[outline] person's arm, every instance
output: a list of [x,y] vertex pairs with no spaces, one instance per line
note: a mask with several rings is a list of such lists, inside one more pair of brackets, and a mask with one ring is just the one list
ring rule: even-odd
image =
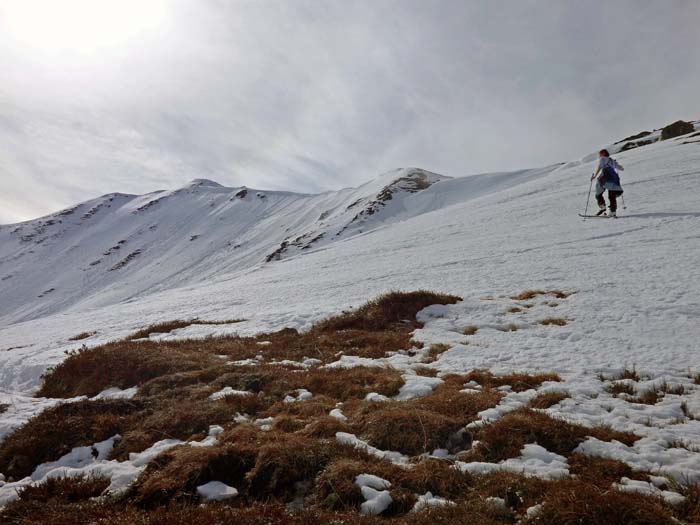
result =
[[591,180],[595,179],[598,176],[602,169],[603,160],[602,157],[599,161],[598,167],[597,168],[595,172],[591,177]]

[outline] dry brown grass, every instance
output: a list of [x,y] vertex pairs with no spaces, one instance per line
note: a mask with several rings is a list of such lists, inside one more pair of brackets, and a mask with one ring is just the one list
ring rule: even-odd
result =
[[459,423],[453,418],[440,414],[417,408],[409,408],[402,403],[386,403],[382,408],[367,415],[363,421],[363,434],[370,444],[383,450],[394,450],[409,455],[416,455],[431,451],[444,445],[450,436],[460,428]]
[[38,485],[30,485],[23,488],[19,491],[20,499],[10,502],[2,511],[1,517],[7,524],[22,522],[23,518],[28,518],[39,509],[59,505],[71,505],[100,495],[110,484],[109,479],[98,477],[71,477],[69,478],[51,478]]
[[436,361],[440,355],[449,350],[452,346],[445,344],[440,343],[436,344],[432,344],[429,349],[427,354],[422,360],[422,362],[427,364]]
[[578,478],[582,482],[594,485],[602,489],[609,489],[614,483],[618,483],[623,476],[632,479],[647,480],[646,474],[634,471],[630,466],[623,462],[618,460],[587,455],[576,453],[572,453],[567,459],[569,466],[570,473]]
[[536,443],[550,451],[562,455],[567,456],[583,441],[589,436],[605,441],[616,440],[631,446],[639,437],[631,433],[616,431],[610,428],[601,426],[590,428],[568,423],[562,420],[556,419],[542,412],[535,411],[527,408],[523,408],[508,413],[495,422],[482,428],[478,434],[480,442],[477,448],[473,452],[475,457],[482,458],[488,461],[496,462],[510,458],[519,456],[524,445],[528,443]]
[[546,326],[564,326],[568,324],[569,320],[565,318],[559,317],[548,317],[538,321],[538,324]]
[[416,375],[427,377],[437,377],[438,370],[424,366],[414,366],[413,369]]
[[318,324],[315,329],[323,332],[328,331],[332,332],[351,329],[374,330],[384,330],[394,325],[406,324],[414,328],[420,326],[415,317],[418,312],[428,306],[438,304],[454,304],[462,299],[457,296],[437,293],[424,290],[413,292],[389,292],[355,310],[328,319]]
[[518,307],[512,307],[507,310],[508,313],[518,313],[522,312],[522,309]]
[[127,340],[132,340],[144,338],[148,338],[152,333],[169,333],[175,330],[187,327],[193,325],[216,325],[233,324],[245,321],[242,319],[235,319],[214,321],[196,319],[182,320],[175,320],[156,323],[139,330],[127,337]]
[[286,435],[277,435],[275,441],[260,447],[254,467],[246,476],[248,494],[254,498],[266,500],[272,497],[290,501],[297,495],[300,488],[299,483],[313,481],[317,475],[330,460],[336,451],[336,441],[311,440],[304,436]]
[[546,392],[539,394],[530,400],[528,404],[529,407],[535,409],[546,409],[556,404],[569,397],[568,392],[558,391],[554,391],[550,392]]
[[199,499],[196,490],[197,486],[213,481],[220,481],[231,486],[242,487],[246,473],[255,465],[256,451],[250,447],[243,447],[230,444],[225,444],[220,446],[204,447],[181,446],[165,451],[150,463],[131,490],[130,496],[139,506],[152,507],[165,504],[173,501],[194,502]]
[[364,437],[372,445],[385,450],[396,450],[409,455],[416,455],[446,446],[453,435],[471,421],[475,420],[479,412],[497,405],[503,395],[488,389],[473,393],[463,393],[459,391],[464,381],[460,376],[460,380],[451,380],[437,387],[432,395],[407,401],[393,401],[381,403],[364,402],[346,403],[342,409],[350,421],[356,433]]
[[511,297],[511,299],[520,301],[529,300],[534,298],[540,295],[552,295],[558,299],[564,299],[573,294],[571,293],[567,293],[557,289],[551,290],[534,289],[524,291],[517,295]]
[[463,329],[462,333],[465,335],[470,336],[476,334],[479,328],[475,325],[468,325]]
[[190,525],[197,523],[212,525],[229,525],[234,524],[257,525],[316,525],[320,523],[331,525],[376,525],[388,523],[381,518],[361,516],[354,511],[344,512],[328,511],[315,507],[307,509],[292,509],[281,503],[253,503],[240,507],[224,504],[191,505],[174,503],[170,505],[146,510],[130,505],[91,501],[74,504],[51,503],[47,505],[39,504],[31,504],[31,500],[27,500],[27,504],[23,505],[22,512],[15,515],[9,523],[13,525],[73,525],[87,523],[93,524],[126,525]]
[[[411,348],[411,331],[420,324],[414,319],[417,312],[433,303],[449,304],[459,301],[458,297],[420,291],[408,293],[393,292],[382,296],[350,313],[330,318],[318,324],[309,332],[301,334],[291,328],[253,337],[228,336],[195,340],[166,341],[162,342],[125,340],[75,352],[54,369],[48,371],[38,395],[52,397],[92,396],[109,387],[129,388],[157,378],[221,367],[223,355],[235,361],[260,357],[263,363],[278,360],[300,361],[307,357],[317,358],[326,363],[336,360],[339,355],[352,355],[371,358],[384,357],[387,353]],[[209,323],[208,321],[191,320],[171,322],[144,330],[169,330],[195,323]],[[187,381],[192,378],[170,378]]]
[[69,341],[77,341],[81,340],[86,339],[96,334],[98,332],[92,331],[85,331],[87,332],[82,332],[74,336],[69,338]]
[[586,524],[591,525],[670,525],[677,522],[673,520],[672,515],[659,499],[630,492],[623,492],[613,489],[602,490],[595,485],[582,483],[563,481],[546,494],[541,512],[535,517],[525,519],[522,524],[531,525],[541,524],[574,525]]
[[4,438],[0,445],[0,471],[10,478],[20,479],[31,474],[35,467],[42,463],[55,460],[78,446],[87,446],[106,439],[129,428],[133,423],[134,417],[143,406],[138,402],[121,400],[85,401],[57,405],[42,412]]
[[608,377],[603,374],[599,374],[599,379],[602,381],[611,380],[615,381],[616,380],[626,379],[636,381],[640,381],[641,377],[636,368],[636,366],[632,366],[631,368],[627,367],[620,372],[612,376]]
[[[137,396],[131,401],[84,402],[56,407],[36,417],[0,444],[0,472],[20,478],[40,462],[54,460],[75,446],[91,444],[119,432],[123,436],[111,456],[121,460],[163,438],[202,439],[211,424],[221,424],[225,429],[214,446],[202,448],[183,445],[170,449],[153,460],[127,494],[117,501],[107,499],[89,500],[103,490],[105,481],[65,481],[29,492],[9,507],[13,514],[0,514],[1,523],[50,523],[60,525],[83,523],[182,525],[186,523],[270,525],[363,523],[393,525],[447,523],[514,524],[529,506],[545,501],[545,515],[566,519],[597,525],[600,514],[577,495],[591,488],[614,494],[599,501],[604,506],[618,499],[623,510],[636,501],[610,488],[621,476],[645,478],[620,462],[572,454],[574,447],[588,436],[631,444],[637,437],[602,427],[591,429],[569,424],[532,409],[519,409],[472,435],[464,429],[481,411],[497,405],[504,395],[494,389],[509,384],[515,392],[539,387],[544,381],[560,381],[558,375],[514,373],[498,377],[483,369],[464,375],[447,375],[430,396],[406,401],[368,402],[363,399],[369,391],[395,397],[403,383],[402,373],[390,368],[337,368],[282,366],[273,362],[316,357],[325,365],[344,355],[375,357],[416,346],[409,337],[418,324],[414,314],[426,305],[458,298],[421,292],[413,294],[388,294],[351,313],[327,320],[304,334],[288,329],[255,337],[228,337],[183,341],[121,341],[76,353],[45,377],[42,393],[62,395],[94,394],[110,386],[140,386]],[[467,459],[498,461],[519,454],[524,444],[534,442],[568,457],[571,470],[579,479],[551,482],[505,472],[476,476],[461,472],[446,461],[418,457],[424,452],[443,447]],[[365,518],[356,513],[363,499],[354,481],[359,473],[372,473],[390,481],[393,503],[382,518]],[[376,447],[412,454],[413,468],[404,469],[335,440],[336,432],[352,432]],[[238,488],[240,496],[226,503],[201,505],[195,487],[214,479]],[[456,506],[411,514],[416,495],[428,492],[454,500]],[[253,424],[232,422],[236,413],[246,413],[253,417],[273,417],[272,429],[266,433]],[[636,496],[654,519],[670,512],[651,496]],[[531,407],[546,408],[564,398],[560,391],[534,397]],[[253,394],[212,401],[208,396],[227,386]],[[312,399],[284,404],[283,398],[301,388],[313,392]],[[489,496],[505,497],[511,507],[504,511],[483,502]],[[477,381],[483,388],[473,393],[459,392],[469,380]],[[682,520],[697,515],[690,504],[675,512]],[[327,415],[337,405],[349,419],[345,423]],[[226,364],[226,360],[239,360],[256,358],[252,366]],[[285,504],[303,499],[305,510],[295,510]],[[447,347],[428,350],[429,359],[438,357]],[[663,384],[657,388],[660,395],[678,390]],[[418,366],[417,372],[433,375],[435,370]],[[482,444],[470,450],[473,438]]]
[[477,369],[464,376],[465,382],[474,381],[483,387],[488,388],[496,388],[507,385],[511,387],[513,391],[519,392],[540,387],[544,382],[551,381],[558,382],[562,379],[555,373],[540,373],[536,374],[520,373],[514,372],[509,374],[496,376],[487,370],[481,369]]
[[626,394],[630,396],[634,395],[635,390],[631,384],[624,382],[615,382],[605,386],[605,390],[611,394],[616,397],[621,394]]
[[93,396],[110,387],[128,388],[142,384],[151,379],[168,374],[201,369],[220,363],[213,355],[198,351],[190,345],[173,345],[150,342],[116,342],[88,349],[84,347],[78,351],[70,353],[68,358],[45,374],[42,386],[36,396],[66,398],[82,395]]

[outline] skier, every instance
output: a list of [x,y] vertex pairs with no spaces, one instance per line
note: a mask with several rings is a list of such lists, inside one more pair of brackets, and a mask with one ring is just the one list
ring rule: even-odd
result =
[[617,197],[621,196],[623,192],[617,170],[622,171],[625,169],[618,162],[611,158],[606,148],[599,151],[599,163],[595,173],[591,176],[591,180],[597,178],[595,198],[599,207],[598,217],[606,212],[606,203],[603,194],[607,190],[610,203],[609,208],[610,212],[608,216],[612,217],[616,217],[617,203]]

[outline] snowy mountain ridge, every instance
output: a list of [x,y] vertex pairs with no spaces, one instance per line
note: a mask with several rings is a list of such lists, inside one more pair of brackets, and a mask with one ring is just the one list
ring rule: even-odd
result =
[[[180,189],[154,192],[144,195],[108,194],[39,219],[13,225],[0,226],[0,293],[5,298],[0,305],[0,319],[11,321],[25,320],[57,312],[78,305],[99,306],[129,299],[137,295],[205,281],[213,275],[242,270],[284,259],[321,247],[488,192],[492,186],[482,184],[483,177],[492,180],[493,191],[515,181],[513,173],[455,179],[415,168],[391,171],[359,187],[315,195],[264,191],[242,187],[228,188],[207,179],[195,179]],[[551,168],[519,172],[519,178],[545,175]]]

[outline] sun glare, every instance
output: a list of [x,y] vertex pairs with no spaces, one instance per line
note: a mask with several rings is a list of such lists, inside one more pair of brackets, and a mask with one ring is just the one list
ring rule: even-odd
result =
[[1,0],[0,5],[0,15],[3,19],[3,27],[17,43],[33,50],[50,53],[55,52],[74,52],[82,54],[92,54],[108,48],[124,46],[150,31],[157,30],[164,20],[165,14],[165,0]]

